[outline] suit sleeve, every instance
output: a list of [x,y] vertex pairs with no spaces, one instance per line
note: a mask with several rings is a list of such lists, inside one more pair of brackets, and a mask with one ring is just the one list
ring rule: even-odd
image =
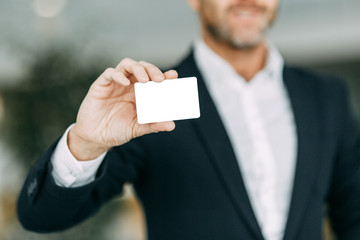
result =
[[360,239],[360,140],[357,122],[352,111],[348,92],[346,87],[340,86],[342,98],[340,98],[341,102],[340,124],[339,143],[338,141],[339,150],[337,154],[337,160],[335,163],[331,189],[329,195],[329,213],[333,228],[339,240],[356,240]]
[[143,153],[136,140],[134,140],[124,146],[111,149],[107,154],[97,173],[94,181],[84,186],[71,188],[61,187],[56,184],[51,173],[51,169],[50,158],[56,146],[57,141],[48,149],[33,168],[29,172],[18,199],[17,206],[17,211],[19,220],[23,227],[30,231],[45,233],[64,230],[73,226],[81,222],[94,214],[107,201],[121,193],[125,182],[133,182],[137,180],[140,174]]

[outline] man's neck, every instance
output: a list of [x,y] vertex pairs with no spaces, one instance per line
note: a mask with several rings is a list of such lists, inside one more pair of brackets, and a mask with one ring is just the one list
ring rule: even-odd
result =
[[220,43],[213,39],[208,37],[203,37],[204,41],[208,46],[210,48],[216,53],[230,64],[236,71],[240,75],[247,81],[249,82],[259,71],[263,69],[266,63],[267,49],[266,44],[267,43],[263,42],[256,46],[252,48],[237,49],[232,47],[225,43]]

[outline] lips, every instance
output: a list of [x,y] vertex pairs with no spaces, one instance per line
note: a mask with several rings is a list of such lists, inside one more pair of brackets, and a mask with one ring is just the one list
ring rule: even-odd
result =
[[258,6],[251,6],[245,5],[247,6],[241,5],[237,5],[229,8],[229,12],[235,16],[242,17],[250,17],[257,16],[265,11],[264,10],[264,9]]
[[234,13],[237,17],[241,17],[245,18],[255,16],[256,14],[252,11],[243,10],[239,10]]
[[264,11],[261,7],[255,6],[246,6],[240,5],[242,6],[236,5],[238,6],[233,6],[229,8],[229,12],[230,16],[237,22],[240,22],[244,24],[251,24],[258,20],[260,20],[259,19]]

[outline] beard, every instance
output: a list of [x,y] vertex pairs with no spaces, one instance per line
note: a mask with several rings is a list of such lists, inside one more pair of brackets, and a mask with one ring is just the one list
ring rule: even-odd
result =
[[205,26],[207,31],[211,36],[212,37],[219,42],[222,42],[228,45],[233,48],[238,49],[248,49],[257,47],[265,39],[267,28],[266,28],[262,30],[257,34],[249,36],[250,35],[245,33],[243,34],[236,34],[238,35],[232,34],[232,33],[228,28],[220,27],[209,24]]
[[[268,18],[261,19],[256,25],[252,26],[247,26],[240,29],[238,26],[232,26],[226,19],[224,15],[219,19],[215,22],[205,14],[203,14],[202,18],[205,29],[210,36],[217,41],[224,43],[229,46],[236,49],[244,49],[255,48],[265,40],[266,34],[268,30],[273,23],[276,17],[276,11],[274,15]],[[262,11],[266,11],[263,8]],[[231,11],[231,9],[228,10]]]

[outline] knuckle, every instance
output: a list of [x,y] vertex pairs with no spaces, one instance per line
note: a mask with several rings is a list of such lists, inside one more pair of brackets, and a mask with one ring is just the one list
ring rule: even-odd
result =
[[144,67],[142,65],[138,64],[134,64],[132,67],[134,71],[144,71]]
[[133,62],[135,61],[129,58],[125,58],[122,60],[121,61],[119,64],[120,65],[128,64]]
[[153,65],[151,66],[149,66],[149,70],[150,68],[152,72],[153,71],[157,73],[162,73],[160,69],[157,67]]
[[115,69],[110,67],[106,69],[105,72],[108,73],[112,72],[112,71]]
[[157,67],[154,65],[149,63],[148,65],[150,69],[151,68],[154,69],[159,70],[158,67]]
[[111,75],[112,75],[112,74],[114,70],[114,68],[107,68],[104,72],[105,76],[107,76],[107,77]]
[[121,61],[124,63],[131,63],[136,62],[130,58],[125,58]]
[[158,69],[155,65],[145,61],[139,61],[140,64],[147,68],[156,69]]

